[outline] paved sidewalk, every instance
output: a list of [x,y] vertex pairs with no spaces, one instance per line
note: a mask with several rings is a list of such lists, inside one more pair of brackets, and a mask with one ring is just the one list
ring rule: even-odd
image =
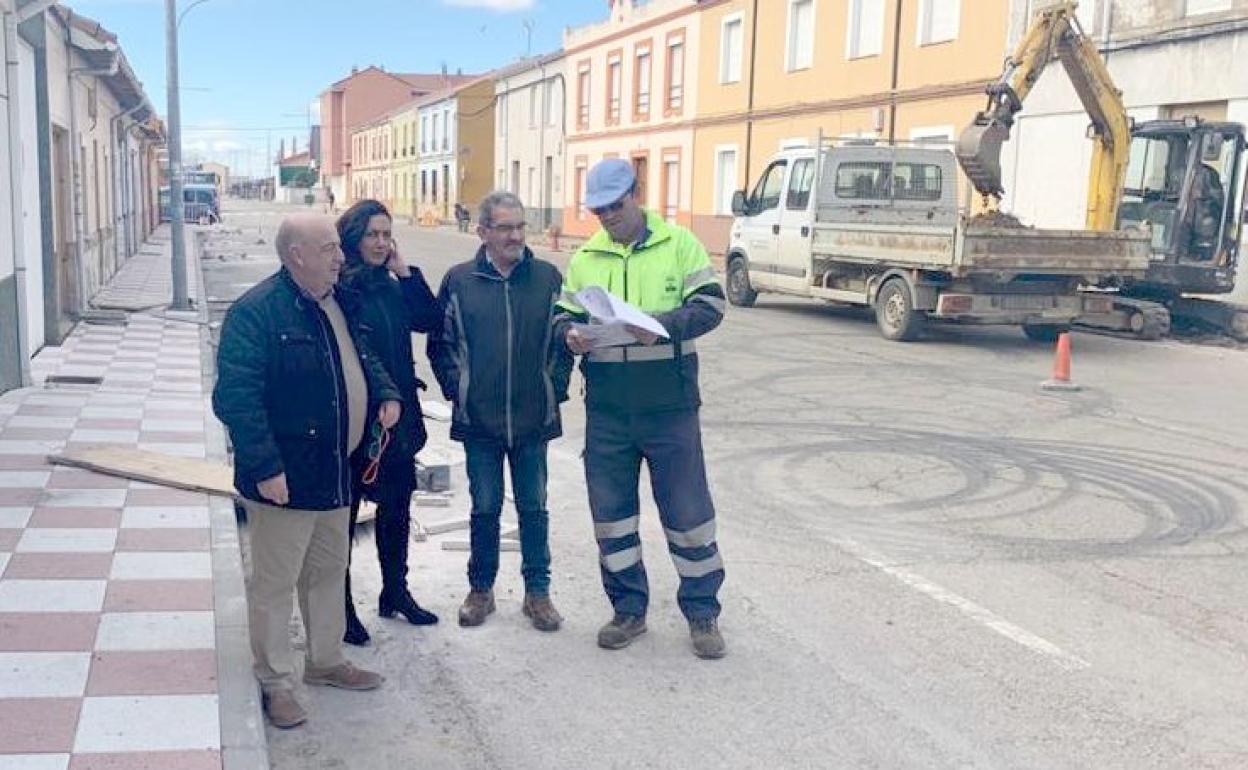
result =
[[[264,767],[263,734],[246,660],[238,661],[244,623],[237,541],[229,501],[47,464],[46,455],[74,445],[115,444],[195,457],[217,453],[219,442],[215,420],[206,410],[198,313],[130,316],[127,325],[79,325],[61,347],[43,350],[31,364],[38,386],[0,395],[0,769],[178,768]],[[168,282],[147,278],[168,271],[168,241],[147,247],[122,270],[114,294],[152,307],[168,301]],[[253,762],[232,762],[236,747]],[[56,384],[55,378],[69,375],[76,384]],[[100,378],[93,386],[78,378]]]

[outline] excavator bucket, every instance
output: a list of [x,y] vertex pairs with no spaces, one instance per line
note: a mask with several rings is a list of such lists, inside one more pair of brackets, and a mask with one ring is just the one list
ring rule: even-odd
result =
[[1002,144],[1009,138],[1009,128],[1000,122],[981,115],[961,133],[955,151],[958,161],[972,184],[979,193],[986,196],[998,196],[1004,191],[1000,161]]

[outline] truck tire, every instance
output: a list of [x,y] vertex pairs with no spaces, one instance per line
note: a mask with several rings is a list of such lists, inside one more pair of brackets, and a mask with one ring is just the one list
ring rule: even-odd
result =
[[1025,323],[1022,328],[1025,335],[1028,339],[1034,342],[1047,343],[1052,343],[1056,341],[1062,332],[1068,331],[1069,326],[1057,324],[1029,324]]
[[894,341],[913,341],[921,335],[926,319],[924,312],[915,309],[909,287],[903,280],[895,278],[886,282],[880,289],[875,302],[875,313],[878,327],[885,338]]
[[755,303],[758,293],[752,289],[750,284],[746,259],[739,254],[730,258],[728,265],[726,281],[728,299],[733,305],[741,307],[752,307]]

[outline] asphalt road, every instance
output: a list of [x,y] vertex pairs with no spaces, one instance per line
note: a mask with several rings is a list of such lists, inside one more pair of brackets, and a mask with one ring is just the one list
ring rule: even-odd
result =
[[[1073,378],[1086,389],[1069,395],[1041,392],[1053,355],[1012,329],[947,329],[913,345],[885,342],[867,315],[817,304],[763,296],[755,309],[731,309],[723,326],[700,343],[704,434],[727,574],[722,622],[730,655],[717,663],[694,659],[674,601],[676,579],[648,498],[642,528],[652,587],[650,632],[625,652],[600,651],[593,638],[610,609],[601,591],[579,456],[583,441],[583,408],[576,396],[565,408],[565,437],[551,446],[553,597],[568,622],[556,635],[533,631],[520,614],[519,554],[504,553],[497,614],[479,629],[460,629],[453,618],[466,590],[466,554],[441,549],[461,531],[413,544],[411,585],[420,602],[443,615],[443,624],[424,630],[377,618],[373,606],[380,581],[367,537],[355,547],[357,599],[375,642],[352,658],[387,674],[387,686],[377,693],[309,692],[310,723],[296,732],[269,731],[273,765],[280,768],[1238,768],[1248,766],[1248,586],[1244,526],[1248,352],[1169,341],[1150,343],[1076,334]],[[276,206],[228,210],[218,258],[205,260],[208,294],[225,300],[270,270]],[[474,237],[399,226],[401,252],[436,283],[449,265],[472,256]],[[467,515],[462,466],[455,466],[453,507],[416,509],[423,524]],[[431,423],[430,458],[457,461],[442,423]]]

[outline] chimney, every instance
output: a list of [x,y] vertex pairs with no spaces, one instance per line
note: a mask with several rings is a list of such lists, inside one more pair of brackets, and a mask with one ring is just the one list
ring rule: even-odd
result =
[[353,65],[351,69],[351,75],[353,76],[357,74],[359,70],[357,65]]

